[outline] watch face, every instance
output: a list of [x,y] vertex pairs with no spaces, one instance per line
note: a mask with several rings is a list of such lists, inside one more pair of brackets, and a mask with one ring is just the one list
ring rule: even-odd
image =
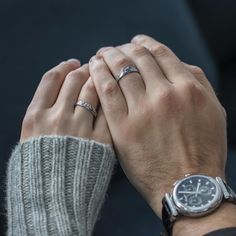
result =
[[177,183],[174,189],[173,194],[173,199],[179,210],[181,214],[196,216],[205,214],[216,208],[220,203],[222,199],[223,195],[221,190],[216,180],[210,177],[201,175],[193,175],[185,178]]

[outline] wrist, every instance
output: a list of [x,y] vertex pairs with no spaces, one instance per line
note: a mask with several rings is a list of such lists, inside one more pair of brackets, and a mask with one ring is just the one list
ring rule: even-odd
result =
[[[172,191],[165,195],[163,199],[163,207],[162,209],[163,223],[167,232],[172,235],[204,235],[209,232],[224,228],[232,227],[236,226],[236,205],[236,196],[234,192],[226,182],[225,182],[219,177],[215,177],[199,174],[191,174],[193,175],[188,175],[176,182]],[[229,221],[227,215],[234,215]]]
[[232,227],[236,227],[236,205],[229,203],[225,202],[220,205],[220,207],[213,212],[208,215],[197,218],[184,217],[184,216],[179,218],[174,224],[173,227],[173,234],[174,236],[183,235],[188,235],[192,236],[203,235],[216,230],[223,228]]
[[194,174],[200,174],[214,177],[218,176],[225,180],[225,175],[223,171],[214,169],[215,170],[203,170],[203,169],[198,171],[194,170],[190,170],[183,172],[177,176],[176,174],[176,177],[169,177],[168,182],[167,182],[160,184],[159,182],[159,185],[154,194],[153,194],[149,203],[154,212],[161,218],[162,214],[162,209],[163,205],[162,204],[162,200],[166,193],[171,193],[173,189],[176,182],[177,181],[183,178],[187,175],[191,173],[191,175]]

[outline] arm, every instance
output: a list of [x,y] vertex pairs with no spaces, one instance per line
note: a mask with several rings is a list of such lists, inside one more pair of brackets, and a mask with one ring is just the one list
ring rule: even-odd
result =
[[114,153],[111,146],[102,144],[92,141],[66,136],[44,136],[35,138],[18,145],[15,149],[11,157],[8,168],[7,196],[8,206],[8,235],[87,235],[91,235],[94,226],[99,212],[105,197],[106,192],[111,176],[113,168],[115,162]]
[[[215,93],[204,73],[200,68],[183,63],[168,47],[148,36],[142,35],[134,38],[131,43],[116,47],[102,48],[90,62],[90,72],[95,85],[113,138],[114,144],[118,152],[120,162],[123,169],[130,181],[142,195],[161,219],[162,201],[165,194],[170,192],[175,181],[182,178],[187,174],[204,174],[209,176],[225,178],[225,166],[227,155],[226,114]],[[190,235],[194,236],[224,227],[236,226],[235,213],[235,207],[222,204],[217,211],[208,216],[197,219],[181,218],[174,226],[174,235]],[[116,83],[114,79],[124,67],[132,65],[138,68],[138,72],[128,74]]]
[[[98,108],[98,98],[92,81],[89,77],[88,65],[81,66],[78,60],[73,59],[61,63],[45,74],[41,81],[23,120],[20,142],[13,152],[8,165],[7,181],[7,203],[8,225],[8,235],[43,235],[56,235],[60,236],[75,235],[87,236],[91,235],[109,183],[115,161],[115,157],[108,127],[102,110]],[[97,115],[84,107],[75,105],[81,98],[99,111]]]

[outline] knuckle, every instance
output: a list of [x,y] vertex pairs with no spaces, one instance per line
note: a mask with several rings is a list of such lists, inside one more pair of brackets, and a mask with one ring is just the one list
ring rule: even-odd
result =
[[181,111],[181,101],[177,95],[177,93],[173,90],[169,88],[165,88],[167,89],[163,89],[157,93],[156,98],[154,101],[153,108],[155,110],[160,110],[162,114],[164,114],[163,118],[164,117],[170,118],[169,117],[177,112]]
[[147,40],[148,42],[148,37],[147,36],[143,34],[138,34],[140,35],[137,35],[131,40],[135,42],[141,43],[141,44],[146,42]]
[[160,44],[156,45],[150,48],[150,52],[157,57],[168,56],[170,53],[170,49],[164,45],[163,44]]
[[63,70],[67,69],[65,70],[71,70],[77,68],[78,64],[74,61],[73,60],[71,61],[64,61],[60,63],[58,67],[62,69]]
[[172,102],[174,95],[174,94],[172,90],[168,88],[165,88],[158,92],[156,100],[157,102],[163,104],[170,103],[171,100]]
[[194,103],[194,104],[198,105],[205,104],[206,98],[203,87],[200,84],[190,80],[189,81],[185,81],[180,87],[180,93],[185,96],[189,97]]
[[90,78],[85,84],[84,86],[87,91],[91,91],[92,92],[96,91],[95,85],[94,84],[92,80]]
[[94,72],[99,71],[99,72],[102,71],[106,70],[106,66],[103,61],[104,60],[99,59],[101,60],[97,60],[96,63],[91,63],[90,66]]
[[189,92],[194,93],[199,91],[200,90],[198,85],[196,85],[198,84],[193,81],[195,80],[190,80],[186,81],[182,84],[181,89],[183,92]]
[[75,79],[76,81],[78,78],[82,78],[87,77],[87,73],[85,69],[80,68],[80,69],[70,72],[67,76],[67,79],[71,80]]
[[117,67],[120,68],[122,68],[128,64],[130,64],[127,58],[123,57],[119,57],[115,60],[117,61],[115,62]]
[[63,61],[56,67],[66,67],[71,65],[72,64],[68,61]]
[[115,80],[111,80],[105,83],[104,84],[102,87],[102,94],[104,94],[106,96],[111,96],[111,95],[116,93],[118,91],[118,87],[116,82]]
[[78,61],[74,60],[70,60],[62,62],[62,66],[63,65],[66,67],[72,67],[72,68],[78,65]]
[[198,75],[204,75],[204,72],[200,67],[196,66],[191,66],[191,70],[193,74]]
[[56,69],[53,69],[49,71],[44,74],[42,79],[47,81],[48,80],[57,80],[57,79],[62,77],[62,74],[60,70]]
[[136,57],[139,57],[144,56],[148,54],[150,54],[146,48],[142,46],[138,45],[132,45],[131,50],[131,54]]

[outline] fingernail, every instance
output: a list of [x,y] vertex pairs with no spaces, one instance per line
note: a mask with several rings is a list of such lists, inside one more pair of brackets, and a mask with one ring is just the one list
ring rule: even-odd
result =
[[72,62],[76,64],[80,65],[81,63],[78,59],[72,58],[66,61],[71,62]]
[[112,48],[113,47],[108,46],[110,47],[103,47],[97,51],[99,52],[96,53],[96,55],[100,55],[106,51]]
[[136,36],[132,38],[131,42],[135,42],[140,39],[140,38],[144,36],[143,34],[138,34],[140,35],[136,35]]

